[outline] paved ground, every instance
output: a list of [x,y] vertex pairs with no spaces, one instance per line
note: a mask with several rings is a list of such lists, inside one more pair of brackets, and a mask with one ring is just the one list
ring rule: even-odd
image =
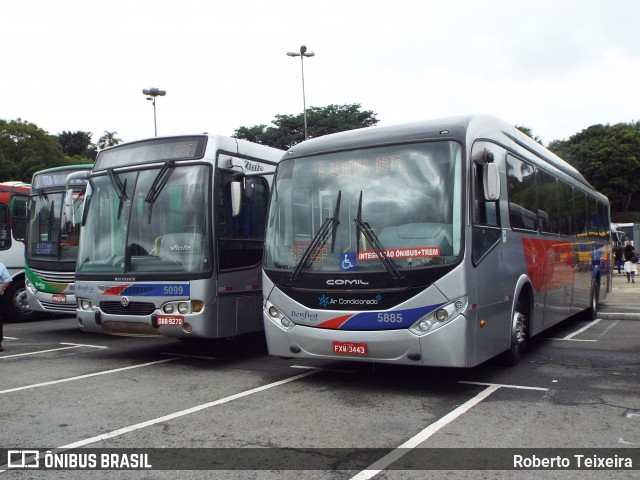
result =
[[625,275],[619,275],[616,273],[613,277],[613,285],[612,292],[609,293],[606,299],[601,302],[599,310],[599,317],[606,319],[640,320],[640,276],[637,277],[635,283],[628,283]]

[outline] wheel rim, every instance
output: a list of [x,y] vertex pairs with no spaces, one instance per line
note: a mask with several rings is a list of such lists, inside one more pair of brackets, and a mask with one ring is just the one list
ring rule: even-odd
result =
[[515,352],[519,352],[522,346],[526,339],[526,319],[524,315],[520,312],[515,311],[514,315],[512,327],[512,347]]
[[13,299],[14,308],[21,313],[26,315],[31,313],[31,309],[29,307],[27,299],[27,294],[25,289],[21,289],[16,292]]

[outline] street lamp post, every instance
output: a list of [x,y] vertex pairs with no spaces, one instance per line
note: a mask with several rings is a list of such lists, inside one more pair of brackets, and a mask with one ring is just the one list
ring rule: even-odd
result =
[[154,113],[154,131],[156,138],[157,136],[156,110],[156,96],[166,96],[166,90],[160,90],[157,88],[153,87],[150,89],[143,89],[142,92],[145,95],[147,95],[147,100],[152,100]]
[[301,45],[299,53],[295,52],[287,52],[287,55],[293,57],[300,57],[301,59],[302,82],[303,102],[304,133],[305,140],[308,138],[307,129],[306,99],[305,98],[304,73],[304,65],[303,61],[304,57],[311,57],[316,54],[313,52],[307,51],[307,47],[305,45]]

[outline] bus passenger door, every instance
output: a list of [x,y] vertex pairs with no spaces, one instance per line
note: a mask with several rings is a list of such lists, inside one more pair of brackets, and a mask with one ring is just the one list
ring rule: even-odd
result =
[[[470,287],[475,287],[475,294],[470,294],[470,303],[476,304],[470,319],[469,334],[475,338],[475,346],[473,351],[468,352],[468,358],[473,364],[481,362],[494,356],[509,347],[509,322],[511,302],[507,301],[509,294],[505,292],[504,284],[512,277],[504,266],[509,264],[505,258],[505,250],[503,242],[503,231],[501,227],[499,207],[499,198],[492,200],[486,199],[483,183],[486,177],[485,170],[487,165],[483,162],[474,162],[473,166],[471,252],[472,260],[472,267],[470,279]],[[484,327],[479,326],[483,320]]]

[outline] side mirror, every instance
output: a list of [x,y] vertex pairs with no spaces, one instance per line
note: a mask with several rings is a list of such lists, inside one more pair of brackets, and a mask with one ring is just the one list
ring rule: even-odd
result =
[[486,201],[494,201],[499,199],[500,193],[500,177],[498,168],[495,163],[486,163],[483,168],[483,177],[484,197]]
[[232,212],[232,216],[235,217],[239,215],[242,207],[242,181],[234,181],[230,184],[231,188],[231,198]]
[[69,222],[73,223],[74,219],[73,208],[73,201],[74,191],[71,189],[66,190],[63,208],[63,219],[64,223]]

